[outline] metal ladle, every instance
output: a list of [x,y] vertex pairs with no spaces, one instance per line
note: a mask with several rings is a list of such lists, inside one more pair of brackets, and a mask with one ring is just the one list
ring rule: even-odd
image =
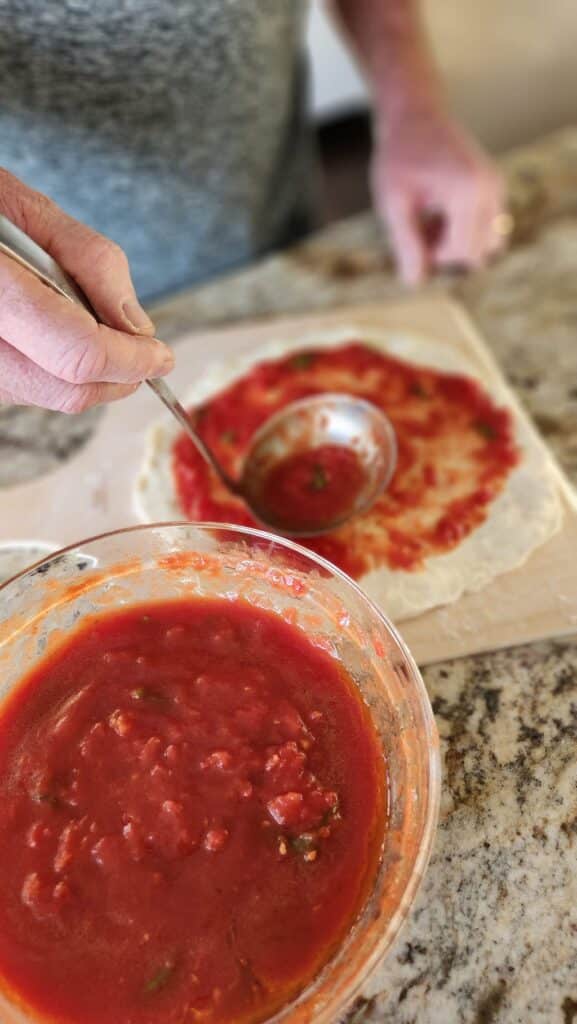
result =
[[[390,481],[396,465],[397,451],[394,431],[387,417],[377,408],[368,402],[347,394],[324,394],[291,403],[268,419],[255,435],[244,463],[240,480],[232,479],[215,458],[195,429],[185,409],[163,379],[150,379],[145,382],[170,411],[202,456],[230,492],[243,498],[254,516],[262,524],[288,536],[315,536],[333,530],[352,517],[367,511]],[[309,451],[327,445],[335,445],[353,449],[363,470],[363,480],[345,515],[327,517],[306,529],[286,522],[275,522],[262,500],[264,478],[275,464],[292,453]],[[0,251],[23,266],[48,286],[69,300],[81,305],[94,317],[94,312],[84,294],[53,258],[10,221],[0,214]]]

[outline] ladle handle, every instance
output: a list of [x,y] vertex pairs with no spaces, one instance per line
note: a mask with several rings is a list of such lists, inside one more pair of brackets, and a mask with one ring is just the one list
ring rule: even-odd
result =
[[[25,233],[0,213],[0,251],[23,266],[49,287],[70,301],[82,306],[93,316],[98,319],[88,300],[82,291],[57,262]],[[238,486],[214,459],[210,451],[196,432],[184,408],[165,381],[159,377],[145,381],[177,420],[195,446],[201,456],[214,470],[227,488],[234,493],[238,493]]]
[[179,423],[202,457],[213,469],[230,492],[240,494],[238,485],[221,467],[192,425],[187,412],[172,390],[162,378],[146,379],[148,385],[168,409]]
[[71,301],[81,305],[94,316],[94,312],[85,296],[75,283],[53,258],[24,232],[0,213],[0,252],[11,258],[24,267],[49,287]]

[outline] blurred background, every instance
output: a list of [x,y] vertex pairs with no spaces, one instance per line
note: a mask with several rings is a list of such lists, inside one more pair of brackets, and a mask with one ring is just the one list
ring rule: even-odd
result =
[[[493,153],[502,151],[577,120],[577,0],[422,0],[427,27],[455,111]],[[362,80],[333,27],[320,0],[312,4],[308,39],[313,71],[312,107],[318,128],[328,193],[323,217],[327,221],[364,209],[368,203],[365,172],[369,149],[366,91]]]

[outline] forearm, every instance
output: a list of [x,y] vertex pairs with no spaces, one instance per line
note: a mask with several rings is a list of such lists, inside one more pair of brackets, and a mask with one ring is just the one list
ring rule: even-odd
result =
[[373,96],[377,127],[386,128],[409,109],[413,112],[421,110],[425,113],[444,105],[443,89],[430,50],[421,17],[419,0],[332,0],[332,6],[337,19],[357,54],[367,77]]

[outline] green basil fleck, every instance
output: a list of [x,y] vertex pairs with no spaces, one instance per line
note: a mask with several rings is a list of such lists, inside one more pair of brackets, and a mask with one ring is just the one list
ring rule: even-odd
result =
[[174,962],[167,962],[162,965],[148,981],[144,987],[145,994],[155,994],[164,989],[171,980],[176,970],[176,966]]
[[167,697],[163,694],[157,691],[143,687],[139,687],[132,690],[130,695],[132,699],[139,702],[142,701],[147,701],[159,703],[164,703],[167,701]]
[[315,835],[311,833],[301,833],[301,834],[291,839],[290,844],[294,850],[300,853],[307,853],[316,849],[317,841]]
[[313,353],[307,352],[302,352],[295,355],[290,362],[291,367],[296,370],[306,370],[311,366],[315,358]]
[[489,441],[496,439],[497,433],[495,429],[492,424],[483,421],[479,421],[475,424],[475,428],[480,435]]
[[59,796],[53,793],[47,792],[39,793],[35,798],[37,802],[47,804],[55,808],[62,806],[62,802]]
[[313,467],[313,471],[310,484],[310,489],[315,492],[318,492],[324,489],[328,483],[328,478],[325,470],[322,466],[317,464]]

